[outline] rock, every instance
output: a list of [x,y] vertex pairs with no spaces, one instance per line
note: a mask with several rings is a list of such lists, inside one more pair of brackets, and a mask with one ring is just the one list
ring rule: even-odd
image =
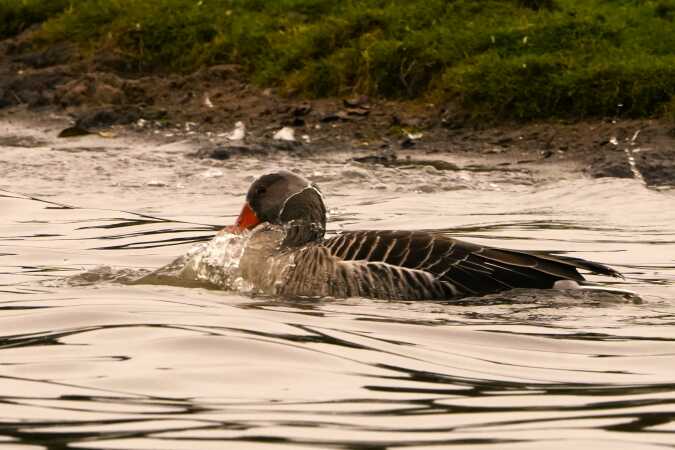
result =
[[396,159],[396,155],[389,156],[387,155],[370,155],[362,157],[356,157],[351,160],[361,163],[368,164],[374,164],[393,165],[392,162]]
[[[124,96],[127,102],[131,104],[139,104],[147,102],[149,99],[149,94],[143,86],[141,81],[137,80],[125,80],[120,87],[124,93]],[[164,116],[166,116],[166,110],[164,110]]]
[[370,173],[366,170],[361,168],[355,167],[344,167],[340,173],[342,178],[349,179],[367,179],[371,177]]
[[397,159],[396,155],[392,154],[393,155],[372,155],[363,157],[353,158],[353,161],[360,162],[360,163],[381,164],[387,167],[415,167],[426,168],[431,167],[440,171],[454,171],[461,170],[461,168],[455,164],[448,161],[440,160],[435,160],[413,159],[408,158],[404,159]]
[[97,70],[103,71],[122,72],[134,71],[133,62],[113,52],[107,51],[101,51],[92,56],[92,61]]
[[401,123],[402,126],[408,128],[422,128],[424,125],[424,120],[418,117],[409,117],[402,120]]
[[330,113],[321,117],[320,121],[324,123],[328,123],[333,122],[340,120],[340,118],[337,113]]
[[669,148],[651,148],[633,152],[637,168],[649,186],[675,186],[675,149]]
[[353,108],[348,108],[343,111],[349,116],[363,117],[368,115],[371,113],[370,112],[369,108],[360,107],[357,107]]
[[363,95],[356,97],[342,100],[345,107],[350,108],[370,109],[370,106],[368,104],[369,99],[368,96]]
[[56,97],[63,106],[78,106],[85,102],[89,95],[89,83],[85,80],[72,80],[57,88],[56,91]]
[[506,148],[500,147],[491,147],[481,150],[482,153],[487,154],[501,154],[507,152]]
[[32,107],[40,107],[44,106],[53,105],[54,101],[54,95],[52,91],[48,90],[42,90],[39,94],[33,101],[28,104]]
[[[675,186],[675,149],[667,147],[660,148],[650,148],[634,149],[632,153],[638,171],[648,186]],[[631,178],[635,177],[628,160],[628,155],[623,151],[606,151],[594,158],[586,172],[594,178],[606,177]]]
[[370,114],[370,110],[366,108],[349,108],[336,112],[327,114],[322,117],[319,121],[326,123],[338,121],[352,121],[366,118]]
[[94,86],[94,91],[92,96],[92,100],[96,103],[103,105],[108,104],[118,104],[123,103],[124,97],[124,92],[120,89],[109,84],[98,82]]
[[292,112],[293,116],[298,117],[304,116],[310,113],[312,109],[311,104],[305,103],[294,107]]
[[442,171],[434,166],[432,165],[426,165],[421,167],[424,171],[425,172],[430,175],[438,175],[442,174]]
[[165,119],[168,115],[168,111],[163,108],[147,107],[138,112],[144,119],[156,121]]
[[441,160],[411,160],[406,162],[408,164],[413,163],[417,165],[429,166],[433,167],[438,170],[442,170],[455,171],[462,169],[456,164],[447,161]]
[[61,43],[50,46],[43,50],[25,53],[12,57],[13,61],[34,68],[43,68],[67,63],[68,61],[72,59],[75,53],[75,47],[71,44],[65,43]]
[[415,141],[408,136],[407,136],[401,141],[400,146],[400,147],[405,149],[414,147],[415,145]]
[[58,135],[59,138],[77,137],[92,134],[91,131],[79,126],[75,125],[76,126],[69,127],[61,131]]
[[606,151],[593,158],[589,166],[585,171],[593,178],[611,177],[622,178],[633,178],[633,174],[631,170],[626,156],[623,151]]
[[56,89],[56,97],[63,106],[76,106],[82,104],[88,96],[89,90],[89,85],[86,80],[79,79],[70,81]]
[[199,150],[190,156],[203,159],[227,160],[233,157],[242,155],[253,156],[264,156],[269,154],[269,151],[264,147],[260,145],[220,145],[213,147],[206,147]]
[[42,106],[49,103],[53,98],[54,89],[64,83],[70,75],[68,70],[60,67],[43,69],[39,71],[28,70],[9,77],[7,76],[0,78],[0,101],[6,106],[10,106],[22,104],[26,104],[30,106]]
[[40,91],[26,90],[16,96],[20,98],[20,103],[24,104],[28,104],[30,106],[39,106],[43,105],[47,103],[47,99],[43,99]]
[[125,91],[120,87],[124,84],[114,76],[110,75],[102,77],[92,75],[69,81],[58,87],[55,91],[54,96],[63,106],[76,106],[93,102],[100,105],[121,104],[126,100]]
[[515,142],[515,138],[507,136],[501,138],[494,141],[493,144],[503,147],[507,147],[511,145]]
[[199,73],[202,79],[211,80],[229,80],[231,79],[238,80],[242,79],[242,67],[238,65],[234,64],[223,64],[214,66],[205,69]]
[[[672,130],[665,129],[661,126],[648,126],[637,131],[633,128],[613,130],[611,137],[595,143],[599,146],[586,171],[591,176],[595,178],[605,177],[626,178],[635,178],[629,159],[631,155],[635,163],[635,168],[648,186],[675,186],[675,150],[672,139]],[[630,155],[626,153],[626,149],[630,150]]]
[[141,117],[141,112],[137,108],[129,107],[116,107],[114,108],[109,107],[83,111],[80,115],[76,117],[76,125],[83,128],[90,128],[107,127],[118,124],[129,124],[138,121]]
[[304,148],[302,142],[296,141],[275,140],[269,143],[270,147],[277,150],[292,152],[295,152]]
[[40,147],[48,145],[48,142],[41,140],[31,136],[23,136],[8,135],[4,136],[0,136],[0,146],[5,147],[10,147],[33,148]]
[[431,184],[425,183],[426,184],[421,184],[416,187],[415,190],[424,193],[432,193],[437,191],[438,189],[439,188]]
[[230,159],[233,155],[233,151],[241,152],[241,149],[237,148],[235,149],[227,147],[220,146],[213,149],[205,149],[199,150],[195,156],[202,158],[209,158],[217,160],[225,160]]

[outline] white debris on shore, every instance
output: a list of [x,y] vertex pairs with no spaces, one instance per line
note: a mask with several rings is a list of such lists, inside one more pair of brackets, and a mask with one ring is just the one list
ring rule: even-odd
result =
[[226,133],[222,133],[217,136],[223,137],[230,141],[241,141],[245,138],[246,132],[246,128],[245,124],[241,121],[236,121],[234,129],[230,132]]
[[207,93],[204,97],[204,102],[203,100],[204,106],[205,106],[209,108],[214,108],[214,106],[208,94]]
[[293,128],[289,127],[284,127],[279,130],[273,135],[273,139],[277,140],[290,141],[295,141],[295,131]]

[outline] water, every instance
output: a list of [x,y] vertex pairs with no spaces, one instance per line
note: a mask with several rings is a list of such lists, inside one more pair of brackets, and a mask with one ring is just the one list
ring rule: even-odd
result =
[[[26,147],[0,147],[0,349],[0,445],[7,448],[170,449],[249,448],[473,448],[659,448],[675,445],[675,192],[649,190],[635,180],[542,179],[530,172],[439,172],[430,168],[390,169],[345,164],[346,154],[300,161],[289,157],[213,162],[185,158],[191,145],[144,143],[125,138],[107,139],[88,137],[64,142],[52,140],[55,130],[46,125],[37,131],[5,123],[0,126],[0,134],[23,136]],[[273,167],[295,167],[321,185],[331,211],[329,229],[445,229],[464,239],[509,248],[559,250],[612,265],[626,274],[626,280],[605,280],[613,286],[635,291],[641,298],[580,291],[517,291],[460,302],[397,302],[362,299],[284,300],[193,286],[129,285],[124,282],[163,266],[208,241],[221,226],[233,222],[252,177]]]

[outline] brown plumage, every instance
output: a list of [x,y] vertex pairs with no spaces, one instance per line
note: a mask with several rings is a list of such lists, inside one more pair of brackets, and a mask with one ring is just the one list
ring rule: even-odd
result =
[[247,196],[247,202],[237,223],[230,231],[254,230],[241,263],[243,275],[259,289],[271,294],[297,296],[365,297],[395,299],[449,299],[488,294],[515,288],[551,288],[560,280],[585,281],[578,269],[609,276],[621,277],[614,269],[598,263],[543,252],[510,250],[479,245],[458,240],[438,232],[414,231],[360,231],[346,232],[324,240],[326,210],[320,190],[305,179],[289,172],[277,172],[260,177],[251,187]]

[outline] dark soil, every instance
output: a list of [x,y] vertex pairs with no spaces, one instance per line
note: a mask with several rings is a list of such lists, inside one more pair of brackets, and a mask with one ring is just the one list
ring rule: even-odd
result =
[[[517,167],[532,165],[557,165],[578,169],[593,177],[636,177],[635,168],[649,186],[675,185],[675,124],[664,120],[588,120],[572,122],[554,122],[486,124],[467,121],[463,113],[450,105],[438,105],[419,102],[394,102],[365,98],[302,100],[278,96],[273,89],[261,89],[248,84],[238,66],[214,66],[188,75],[166,74],[130,75],[123,62],[110,54],[84,58],[72,47],[65,45],[34,51],[25,44],[25,36],[0,42],[0,113],[5,116],[26,108],[38,115],[60,110],[71,116],[78,131],[100,131],[115,125],[126,125],[129,129],[167,136],[207,135],[216,137],[193,156],[226,159],[242,154],[263,155],[273,151],[321,153],[331,151],[357,151],[371,156],[362,162],[396,165],[398,150],[407,149],[421,155],[438,154],[470,156],[494,165]],[[245,124],[247,132],[245,141],[230,142],[223,136],[239,121]],[[282,127],[292,127],[295,132],[295,142],[275,140],[271,137]],[[631,169],[630,156],[636,166]]]

